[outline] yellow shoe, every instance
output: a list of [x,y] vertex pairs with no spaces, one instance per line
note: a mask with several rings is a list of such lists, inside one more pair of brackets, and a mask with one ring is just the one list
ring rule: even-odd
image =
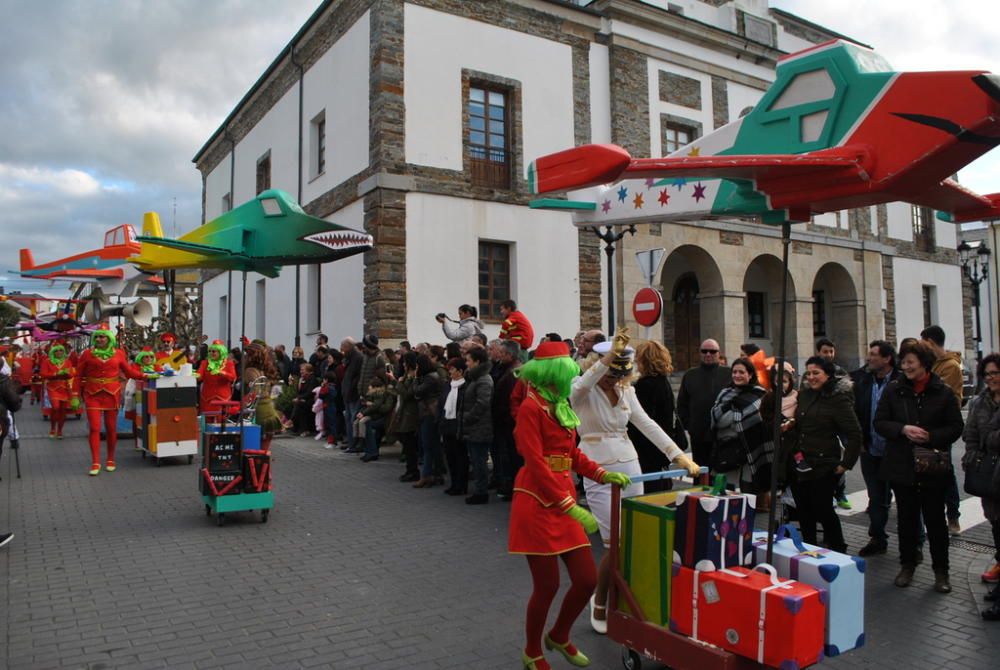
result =
[[523,650],[522,652],[522,659],[524,670],[551,670],[551,667],[543,656],[540,656],[532,658],[527,655]]
[[100,464],[94,463],[88,473],[91,476],[96,476],[100,473],[101,468]]
[[116,469],[116,465],[114,461],[108,461],[105,467],[106,471],[110,473],[110,472],[114,472]]
[[544,643],[547,650],[555,650],[562,654],[565,659],[572,665],[579,667],[585,667],[590,665],[590,659],[586,656],[568,641],[563,644],[559,644],[554,641],[548,633],[544,638]]

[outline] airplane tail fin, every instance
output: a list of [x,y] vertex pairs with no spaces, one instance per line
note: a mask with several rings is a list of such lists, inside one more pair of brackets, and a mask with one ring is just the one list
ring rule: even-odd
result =
[[146,212],[143,216],[143,231],[142,235],[146,237],[156,237],[161,238],[163,237],[163,233],[158,214],[155,212]]
[[20,251],[20,271],[22,272],[30,270],[34,268],[35,264],[31,250],[28,248],[22,248]]

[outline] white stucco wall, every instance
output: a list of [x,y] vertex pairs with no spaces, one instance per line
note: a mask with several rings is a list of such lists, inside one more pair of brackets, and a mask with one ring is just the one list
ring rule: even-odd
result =
[[[512,242],[511,293],[519,308],[532,321],[537,339],[546,332],[557,332],[571,338],[579,328],[579,297],[577,233],[566,213],[529,209],[519,206],[410,192],[406,197],[407,227],[406,261],[407,265],[407,337],[412,342],[447,343],[434,315],[442,311],[455,318],[458,306],[464,303],[478,306],[478,241]],[[487,333],[491,339],[499,334],[499,324],[488,324]]]
[[[356,255],[345,259],[323,265],[321,273],[322,329],[334,344],[349,335],[359,340],[363,334],[363,255]],[[265,279],[265,302],[266,318],[264,338],[270,344],[285,344],[290,351],[295,335],[295,267],[285,267],[277,279],[269,279],[253,272],[247,275],[246,334],[252,339],[261,335],[257,330],[256,281]],[[227,293],[227,275],[223,274],[205,283],[203,287],[204,303],[203,329],[210,339],[225,339],[225,333],[220,329],[219,298]],[[301,292],[302,296],[300,336],[308,352],[312,346],[314,330],[308,328],[307,310],[312,298],[308,289],[307,269],[304,265],[301,270]],[[363,231],[363,202],[359,200],[325,219]],[[241,308],[242,274],[233,272],[232,315],[232,342],[238,342],[242,324]]]
[[[370,12],[366,12],[304,75],[303,119],[304,154],[303,159],[303,201],[308,202],[337,186],[346,179],[366,168],[369,162],[369,81],[370,41]],[[326,168],[323,174],[313,177],[310,167],[315,159],[315,146],[310,133],[312,120],[324,109],[326,122]]]
[[406,160],[411,163],[455,170],[462,170],[463,145],[461,73],[465,68],[519,81],[522,86],[523,169],[536,157],[564,149],[574,145],[574,125],[571,48],[562,44],[413,5],[407,3],[404,10],[405,52]]
[[727,103],[730,122],[737,120],[743,109],[757,104],[763,95],[764,91],[732,81],[726,81],[727,95]]
[[923,320],[923,286],[935,286],[936,305],[932,306],[932,317],[946,332],[946,349],[964,352],[964,322],[962,308],[960,270],[955,266],[895,257],[893,261],[893,274],[895,290],[895,310],[897,341],[907,337],[918,337],[925,326]]
[[236,163],[234,209],[256,195],[256,171],[258,159],[270,149],[271,158],[271,187],[283,190],[296,197],[298,184],[297,179],[298,147],[296,130],[298,114],[298,87],[293,85],[236,146]]
[[591,120],[591,143],[611,143],[610,82],[610,70],[609,51],[607,46],[591,42],[589,56],[590,96]]
[[[205,207],[205,222],[211,221],[223,213],[222,200],[223,196],[228,193],[230,188],[231,154],[227,153],[225,157],[206,177],[204,189],[206,194]],[[235,207],[239,203],[233,203]]]

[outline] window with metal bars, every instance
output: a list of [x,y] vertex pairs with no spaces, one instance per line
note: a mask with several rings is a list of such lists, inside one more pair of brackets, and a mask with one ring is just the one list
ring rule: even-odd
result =
[[479,241],[479,315],[482,320],[500,321],[502,317],[499,310],[500,303],[510,298],[511,252],[511,244],[487,241]]
[[747,292],[747,301],[749,336],[751,338],[762,338],[766,337],[765,323],[766,319],[765,308],[765,294],[761,292]]
[[257,160],[256,171],[256,195],[271,188],[271,167],[270,150]]
[[934,224],[933,211],[929,208],[915,205],[911,205],[911,213],[914,243],[918,250],[930,252],[934,251],[936,246],[934,232]]
[[509,111],[510,95],[506,89],[492,88],[477,83],[469,86],[467,106],[468,116],[468,126],[466,130],[466,149],[469,159],[472,184],[480,186],[507,189],[511,186],[511,166],[512,160],[510,134]]

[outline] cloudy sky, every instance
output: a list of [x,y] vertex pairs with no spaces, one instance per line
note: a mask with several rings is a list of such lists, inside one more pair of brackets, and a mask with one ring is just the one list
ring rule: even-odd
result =
[[[5,271],[17,267],[17,248],[29,245],[40,262],[100,246],[104,230],[124,222],[137,224],[145,210],[159,211],[167,234],[189,230],[200,222],[200,177],[190,159],[318,5],[320,0],[0,0],[6,27],[0,45],[0,120],[0,287],[44,291],[38,284],[13,281]],[[981,68],[1000,73],[1000,11],[978,1],[839,0],[833,3],[810,0],[771,0],[775,5],[877,47],[897,69],[950,69]],[[959,176],[969,187],[988,192],[1000,190],[999,160],[983,160]]]

